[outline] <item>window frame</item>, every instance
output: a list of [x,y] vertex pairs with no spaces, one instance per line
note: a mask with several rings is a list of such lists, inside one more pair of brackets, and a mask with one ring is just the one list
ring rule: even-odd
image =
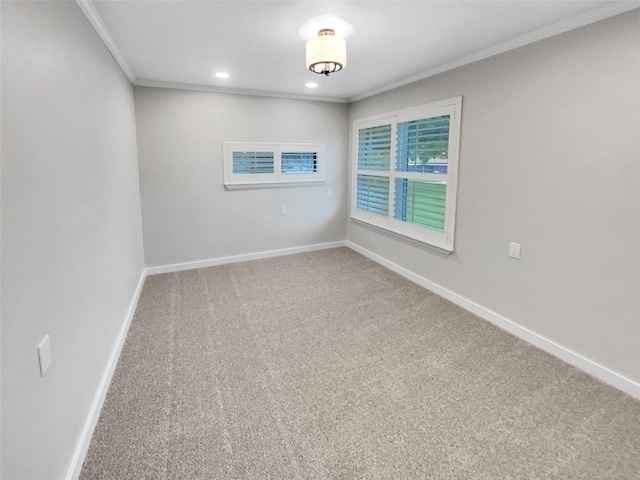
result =
[[[223,157],[224,185],[226,189],[241,188],[257,188],[304,185],[324,182],[325,158],[325,144],[320,142],[266,142],[246,141],[224,140],[223,145]],[[272,173],[249,174],[233,173],[233,153],[239,151],[272,152],[274,160],[274,168]],[[316,172],[282,172],[282,153],[316,153]]]
[[[350,218],[434,248],[439,251],[449,254],[454,252],[455,224],[462,103],[462,95],[438,101],[353,120],[351,139],[352,143],[351,174],[350,184],[351,188]],[[400,172],[396,171],[397,123],[435,117],[450,114],[447,173]],[[405,222],[394,218],[395,186],[397,178],[405,178],[440,182],[446,181],[444,224],[443,232]],[[359,130],[391,124],[391,136],[389,170],[358,169],[358,146]],[[364,210],[356,206],[358,175],[371,175],[389,178],[389,199],[388,212],[386,216]]]

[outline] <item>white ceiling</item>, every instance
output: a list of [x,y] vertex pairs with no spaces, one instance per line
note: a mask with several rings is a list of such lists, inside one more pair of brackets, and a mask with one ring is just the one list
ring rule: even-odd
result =
[[[155,1],[77,0],[133,83],[137,85],[150,85],[337,101],[352,101],[608,17],[640,6],[640,2],[584,1],[318,1]],[[348,60],[344,70],[326,77],[309,72],[305,66],[305,40],[316,34],[319,27],[334,27],[347,38]],[[216,71],[227,71],[231,77],[223,80],[214,77]],[[304,85],[314,81],[320,85],[313,91]],[[324,17],[320,23],[313,20]]]

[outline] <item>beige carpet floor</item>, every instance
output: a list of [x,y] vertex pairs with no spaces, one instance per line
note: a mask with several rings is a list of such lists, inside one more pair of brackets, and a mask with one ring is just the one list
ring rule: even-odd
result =
[[640,402],[514,337],[345,247],[322,251],[148,277],[81,473],[81,479],[418,479],[640,479]]

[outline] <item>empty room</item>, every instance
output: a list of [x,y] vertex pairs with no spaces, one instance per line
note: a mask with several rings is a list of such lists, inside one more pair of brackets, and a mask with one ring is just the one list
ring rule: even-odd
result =
[[1,186],[1,358],[0,477],[4,480],[190,479],[640,479],[640,1],[131,1],[108,0],[1,1]]

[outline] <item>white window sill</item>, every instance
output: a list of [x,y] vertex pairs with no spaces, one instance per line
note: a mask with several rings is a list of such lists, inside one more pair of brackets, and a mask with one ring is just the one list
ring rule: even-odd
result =
[[357,217],[350,216],[351,221],[359,225],[370,229],[376,232],[384,234],[392,238],[400,240],[406,243],[431,250],[446,255],[450,255],[456,251],[453,249],[448,249],[410,237],[403,234],[368,222]]
[[294,187],[302,186],[325,185],[325,180],[307,180],[303,181],[288,181],[266,182],[240,183],[225,183],[224,188],[228,190],[257,189],[264,188]]

